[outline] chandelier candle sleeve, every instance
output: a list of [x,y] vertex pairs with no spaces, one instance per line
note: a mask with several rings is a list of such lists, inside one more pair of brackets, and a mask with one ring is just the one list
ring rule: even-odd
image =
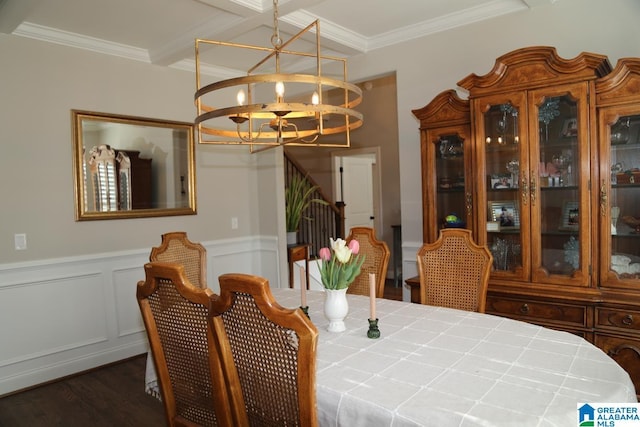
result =
[[376,277],[374,273],[369,273],[369,277],[370,299],[370,319],[374,320],[376,317]]

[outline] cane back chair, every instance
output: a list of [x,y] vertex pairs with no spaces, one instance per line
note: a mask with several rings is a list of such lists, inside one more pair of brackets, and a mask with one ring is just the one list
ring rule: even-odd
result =
[[422,304],[434,305],[484,313],[489,275],[493,260],[490,252],[485,246],[478,246],[473,240],[469,229],[442,229],[436,241],[430,244],[424,244],[417,253],[417,257],[420,283],[420,296]]
[[360,246],[360,254],[365,254],[365,259],[361,268],[361,273],[353,282],[349,287],[347,293],[369,296],[369,273],[375,274],[376,280],[376,298],[382,298],[384,294],[384,289],[390,255],[390,250],[384,241],[380,241],[376,239],[374,229],[369,227],[352,227],[350,233],[346,240],[347,243],[354,239],[357,240]]
[[225,366],[234,366],[237,370],[248,419],[252,426],[317,426],[315,379],[316,373],[317,329],[300,309],[285,309],[275,301],[266,279],[246,274],[225,274],[219,277],[220,297],[213,303],[212,310],[213,314],[221,317],[227,339],[219,342],[228,344],[229,348],[220,350],[223,355],[232,354],[232,361],[224,360]]
[[159,386],[168,426],[234,426],[247,424],[241,396],[228,394],[226,384],[233,382],[233,378],[227,381],[227,377],[234,372],[223,371],[219,350],[209,309],[214,293],[209,289],[201,289],[191,284],[185,275],[184,266],[174,263],[147,263],[145,267],[146,280],[137,284],[137,299],[147,333],[159,382]]
[[168,262],[181,264],[184,266],[186,276],[191,283],[201,288],[207,288],[206,271],[206,249],[199,243],[191,242],[187,237],[186,232],[178,232],[163,233],[160,246],[152,248],[149,258],[150,262]]

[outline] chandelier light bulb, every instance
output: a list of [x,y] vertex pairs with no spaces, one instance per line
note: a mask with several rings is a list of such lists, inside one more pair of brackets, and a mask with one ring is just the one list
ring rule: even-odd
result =
[[312,102],[312,105],[318,105],[319,103],[319,97],[318,92],[314,91],[311,102]]
[[245,99],[246,99],[244,90],[240,89],[237,94],[237,102],[239,106],[240,106],[244,105]]
[[275,91],[279,102],[283,98],[285,89],[284,86],[283,82],[277,82],[275,85]]

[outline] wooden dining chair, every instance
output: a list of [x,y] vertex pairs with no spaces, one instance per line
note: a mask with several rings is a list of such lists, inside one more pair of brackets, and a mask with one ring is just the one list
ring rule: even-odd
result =
[[209,310],[213,296],[212,290],[195,287],[186,277],[184,267],[178,263],[156,263],[145,264],[146,279],[137,284],[137,298],[151,348],[168,426],[227,426],[248,425],[241,396],[231,394],[227,389],[227,383],[238,382],[237,378],[228,378],[234,371],[223,370],[213,325]]
[[347,243],[354,239],[358,241],[360,245],[360,253],[365,255],[365,259],[361,268],[361,273],[349,287],[347,293],[369,296],[369,273],[376,274],[376,298],[383,298],[388,265],[390,257],[390,250],[384,241],[377,240],[375,236],[375,229],[368,227],[352,227],[349,236],[345,239]]
[[152,248],[149,258],[150,262],[170,262],[182,264],[185,269],[185,273],[190,282],[198,287],[207,288],[206,271],[206,249],[199,243],[191,242],[187,237],[186,232],[177,231],[163,234],[160,246]]
[[477,245],[472,238],[470,229],[441,229],[439,237],[436,241],[430,244],[424,244],[417,253],[417,257],[420,283],[420,299],[422,304],[440,306],[484,313],[489,275],[493,261],[491,253],[486,247]]
[[278,304],[271,293],[268,281],[260,277],[243,274],[225,274],[219,277],[220,296],[212,305],[212,313],[222,318],[223,329],[227,336],[226,347],[221,349],[222,355],[232,355],[232,361],[225,360],[224,364],[237,370],[248,419],[251,426],[317,426],[315,378],[316,374],[317,329],[301,309],[286,309]]

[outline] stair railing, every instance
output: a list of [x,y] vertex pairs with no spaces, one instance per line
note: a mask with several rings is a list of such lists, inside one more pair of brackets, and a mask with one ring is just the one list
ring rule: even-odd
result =
[[[324,200],[329,204],[325,205],[314,203],[310,204],[309,208],[303,213],[303,217],[308,218],[302,220],[298,234],[298,241],[308,243],[311,245],[310,257],[316,258],[320,249],[329,245],[329,238],[345,237],[344,222],[344,202],[339,202],[333,203],[324,193],[320,187],[314,191],[312,198]],[[319,185],[307,173],[302,166],[298,163],[285,151],[284,154],[285,160],[284,164],[285,172],[285,185],[288,186],[294,176],[306,177],[313,186]]]

